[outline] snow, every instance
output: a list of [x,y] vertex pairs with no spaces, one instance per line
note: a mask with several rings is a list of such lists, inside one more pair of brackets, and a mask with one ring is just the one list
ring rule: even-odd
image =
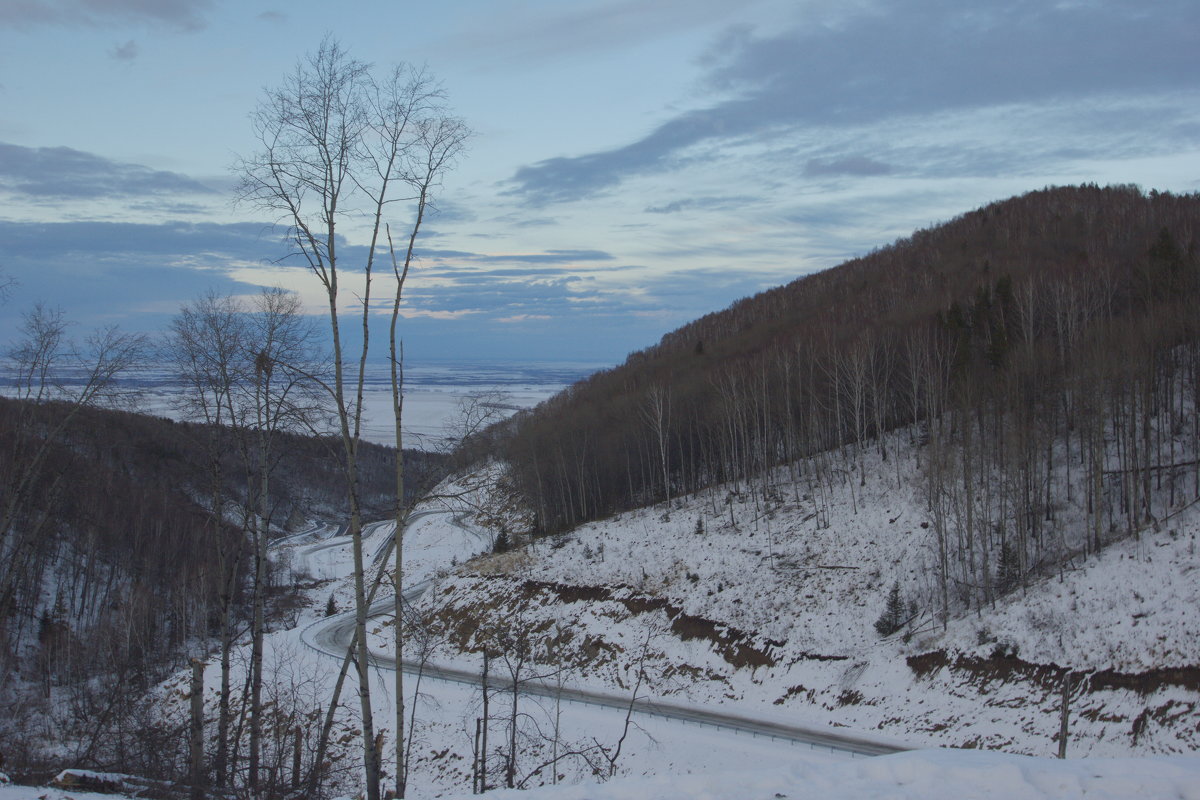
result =
[[[752,769],[729,769],[712,772],[617,778],[606,783],[548,786],[525,790],[493,790],[486,795],[497,800],[776,800],[780,798],[820,797],[824,800],[989,800],[1071,800],[1086,798],[1090,800],[1200,800],[1200,757],[1188,756],[1111,759],[1052,760],[989,752],[924,750],[849,762],[827,763],[781,758],[776,752],[738,753],[768,766]],[[0,779],[0,800],[97,800],[116,796],[63,790],[7,785]],[[476,796],[467,791],[439,796],[464,800]]]
[[[452,626],[458,619],[458,643],[477,643],[478,629],[501,623],[514,631],[539,631],[544,661],[565,664],[562,684],[628,698],[645,650],[647,678],[638,695],[689,708],[716,708],[778,723],[847,731],[885,743],[924,749],[868,759],[791,742],[636,713],[613,780],[597,784],[590,765],[579,757],[560,764],[565,785],[549,786],[550,772],[529,773],[546,755],[547,742],[526,742],[521,764],[532,800],[624,800],[820,798],[1200,798],[1200,696],[1186,681],[1137,688],[1089,685],[1105,671],[1128,675],[1200,665],[1200,637],[1194,635],[1200,604],[1199,506],[1181,503],[1138,537],[1119,540],[989,607],[953,618],[944,631],[932,611],[934,544],[920,484],[919,450],[904,446],[904,431],[895,433],[887,461],[867,450],[832,486],[817,487],[780,469],[766,491],[727,486],[615,516],[505,555],[487,555],[499,526],[521,531],[523,512],[504,496],[498,467],[445,483],[414,515],[405,536],[405,585],[431,584],[417,606],[442,618],[447,640],[436,643],[430,662],[478,670],[478,655],[456,649]],[[352,607],[351,540],[331,527],[315,525],[273,546],[274,554],[311,588],[295,627],[266,637],[267,703],[301,719],[324,705],[339,661],[310,647],[306,632],[322,626],[327,598],[342,612]],[[407,708],[417,708],[416,753],[410,797],[469,795],[473,724],[480,713],[479,689],[459,682],[406,678]],[[608,708],[523,695],[522,713],[543,732],[560,726],[562,748],[612,747],[621,735],[625,714]],[[358,719],[350,680],[338,717],[333,756],[341,792],[359,791]],[[881,640],[873,628],[893,581],[921,607],[906,635]],[[1030,757],[1057,752],[1060,667],[1084,676],[1072,698],[1067,760]],[[375,722],[390,743],[392,673],[375,667],[373,690]],[[102,795],[7,785],[0,779],[0,799],[90,800]],[[165,716],[185,718],[187,674],[158,688]],[[364,528],[367,557],[383,554],[395,528],[386,520]],[[427,399],[429,433],[453,396],[433,389],[408,401],[416,409]],[[220,670],[212,657],[205,677],[208,714],[214,719]],[[392,645],[388,618],[371,622],[372,648],[385,651]],[[1079,507],[1056,508],[1058,527],[1080,526]],[[759,662],[742,663],[731,641],[759,654]],[[247,658],[239,652],[232,683],[242,685]],[[1019,654],[1021,662],[992,659],[994,652]],[[675,627],[684,619],[696,623],[685,637]],[[514,402],[532,405],[541,386]]]
[[[827,800],[961,800],[965,798],[1007,800],[1072,800],[1079,797],[1094,800],[1165,799],[1200,800],[1200,757],[1162,757],[1142,759],[1089,759],[1058,761],[998,753],[939,750],[923,750],[845,763],[816,765],[800,763],[778,764],[762,769],[703,775],[683,775],[617,779],[601,785],[542,788],[524,792],[501,790],[487,795],[495,800],[733,800],[817,797]],[[470,794],[452,795],[464,799]]]
[[0,785],[0,800],[115,800],[131,796],[125,795],[104,794],[89,792],[81,792],[73,790],[57,789],[47,787],[19,786],[11,785]]
[[[530,777],[525,797],[614,799],[828,797],[1167,797],[1200,798],[1200,762],[1189,754],[1197,748],[1196,691],[1167,684],[1144,693],[1127,689],[1084,691],[1074,695],[1067,761],[1038,759],[1057,752],[1059,684],[1022,673],[995,676],[955,660],[988,658],[998,646],[1015,650],[1031,664],[1135,673],[1148,667],[1200,664],[1200,638],[1193,635],[1198,602],[1194,540],[1200,524],[1196,507],[1183,508],[1139,539],[1120,541],[988,609],[952,620],[946,632],[923,607],[910,636],[881,640],[872,628],[894,580],[908,597],[924,597],[930,591],[932,547],[913,454],[893,447],[890,460],[864,456],[865,481],[851,473],[837,490],[818,497],[780,475],[767,499],[727,487],[614,517],[504,555],[487,555],[498,525],[520,531],[522,513],[503,496],[496,468],[439,487],[439,499],[419,506],[405,538],[406,586],[431,581],[419,607],[461,617],[466,633],[501,620],[514,629],[537,630],[562,644],[554,656],[569,667],[563,684],[628,698],[640,650],[648,650],[645,696],[687,707],[715,708],[782,723],[845,731],[911,747],[960,746],[1003,749],[1009,753],[924,749],[873,759],[636,714],[614,779],[597,786],[588,763],[576,758],[561,766],[564,786],[536,788],[551,780],[548,770]],[[315,582],[297,628],[267,637],[267,681],[318,708],[331,686],[339,661],[308,647],[300,631],[321,625],[329,596],[341,612],[352,607],[350,540],[325,527],[279,545],[278,557]],[[477,687],[423,677],[419,692],[409,675],[406,702],[417,709],[417,743],[411,796],[464,796],[469,793],[473,724],[481,709]],[[602,707],[523,696],[521,712],[545,732],[558,716],[563,747],[614,746],[625,715]],[[341,791],[358,791],[357,705],[344,696],[334,737]],[[680,616],[716,622],[718,631],[768,655],[770,663],[740,667],[712,638],[679,636],[671,627]],[[392,673],[376,668],[373,692],[375,721],[390,742]],[[479,658],[440,641],[430,661],[477,671]],[[366,554],[382,553],[394,531],[387,521],[365,529]],[[386,615],[370,623],[373,648],[390,650],[390,624]],[[553,586],[606,588],[602,598],[553,597]],[[545,743],[528,742],[521,761],[526,773],[546,757]],[[923,673],[907,658],[943,651],[944,657]],[[213,663],[206,675],[210,709],[214,708],[219,671]],[[186,675],[165,692],[181,707]]]
[[[441,581],[422,601],[429,614],[541,631],[566,643],[545,657],[573,665],[572,685],[624,692],[632,661],[650,631],[657,680],[646,688],[653,696],[786,719],[792,724],[847,727],[918,746],[987,747],[1034,755],[1056,754],[1060,704],[1059,667],[1087,674],[1113,670],[1135,679],[1146,670],[1200,665],[1200,638],[1194,635],[1200,596],[1195,538],[1200,529],[1200,508],[1182,505],[1158,527],[1101,551],[998,601],[995,607],[953,618],[945,632],[929,607],[935,550],[921,489],[916,450],[893,446],[886,462],[873,452],[864,454],[865,481],[855,471],[825,495],[808,491],[780,469],[767,499],[728,487],[617,515],[513,553],[472,561]],[[1112,757],[1146,753],[1187,753],[1200,746],[1200,698],[1187,680],[1141,689],[1099,686],[1087,679],[1073,695],[1069,754]],[[714,642],[672,634],[675,612],[745,632],[750,643],[774,658],[774,664],[738,668]],[[873,628],[893,581],[922,606],[908,635],[881,640]],[[605,598],[561,595],[558,586],[610,588]],[[944,652],[941,662],[922,675],[907,659]],[[995,650],[1018,654],[1025,664],[999,664],[989,660]],[[466,666],[474,660],[449,652],[436,658]],[[1076,509],[1060,509],[1058,524],[1071,524]],[[665,600],[671,609],[646,611],[647,604]],[[464,621],[459,638],[474,635]]]
[[[508,411],[535,406],[575,381],[607,365],[578,362],[517,363],[510,362],[432,362],[406,365],[404,385],[404,428],[406,447],[440,450],[447,444],[448,427],[454,425],[461,401],[481,393],[502,393]],[[170,364],[157,364],[133,370],[120,381],[124,387],[138,392],[140,410],[148,413],[177,418],[179,397],[185,389]],[[364,390],[364,439],[378,444],[394,445],[395,439],[390,380],[390,366],[386,363],[368,364]],[[13,394],[14,388],[10,381],[0,378],[0,394]]]

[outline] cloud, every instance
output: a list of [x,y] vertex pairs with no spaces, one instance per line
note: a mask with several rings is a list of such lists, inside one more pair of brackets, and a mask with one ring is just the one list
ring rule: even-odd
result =
[[755,4],[757,0],[747,0],[734,8],[725,0],[658,0],[650,4],[642,0],[609,0],[605,2],[580,2],[537,6],[532,13],[522,13],[521,5],[496,6],[489,12],[486,5],[467,17],[468,23],[446,46],[476,58],[485,57],[491,64],[500,59],[516,63],[538,63],[562,57],[578,58],[581,53],[601,53],[625,48],[666,36],[678,36],[681,32],[714,24]]
[[213,190],[181,174],[151,169],[140,165],[115,162],[94,154],[65,147],[32,148],[0,142],[0,187],[21,195],[39,199],[70,199],[144,197],[149,195],[192,194],[212,194]]
[[[762,288],[764,277],[753,270],[689,268],[686,274],[652,275],[642,266],[618,262],[603,251],[565,248],[546,252],[507,254],[500,258],[536,256],[567,259],[561,263],[491,263],[492,253],[461,267],[436,263],[411,275],[401,312],[407,321],[404,336],[415,352],[468,353],[563,355],[588,353],[610,359],[651,342],[666,331],[736,297]],[[254,222],[232,224],[176,222],[157,224],[98,222],[24,223],[0,220],[5,270],[21,282],[8,306],[20,310],[41,299],[63,307],[70,317],[87,327],[116,320],[125,328],[161,330],[177,307],[207,290],[246,294],[263,285],[283,285],[298,289],[314,309],[313,282],[304,268],[288,268],[273,260],[283,249],[277,228]],[[375,318],[385,319],[392,308],[388,287],[380,285]],[[365,247],[343,246],[343,256],[350,261],[361,260]],[[0,320],[0,341],[12,334],[7,320]],[[602,338],[591,334],[599,328],[606,332]],[[586,259],[572,265],[575,255]]]
[[598,250],[550,250],[540,253],[485,254],[454,250],[439,250],[425,249],[418,253],[423,258],[430,258],[478,263],[507,263],[530,264],[552,263],[556,264],[582,262],[607,261],[613,260],[613,255],[607,252]]
[[699,197],[676,200],[659,206],[652,206],[645,208],[645,213],[660,214],[672,214],[687,210],[713,210],[717,211],[742,207],[754,203],[759,202],[760,198],[744,195],[742,196],[718,197]]
[[415,309],[403,307],[400,310],[400,316],[406,319],[418,319],[422,318],[440,320],[454,320],[481,313],[478,309],[441,310]]
[[183,31],[195,31],[207,27],[206,15],[213,6],[213,0],[18,0],[0,3],[0,26],[24,29],[40,26],[83,27],[100,27],[133,23],[168,27]]
[[553,319],[552,316],[545,314],[518,314],[513,316],[498,318],[495,321],[499,323],[508,324],[513,324],[534,321],[541,321]]
[[807,161],[804,170],[804,174],[811,177],[836,176],[840,175],[859,176],[874,176],[890,174],[894,170],[890,165],[862,156],[851,156],[843,158],[814,158]]
[[0,220],[0,241],[5,242],[5,258],[37,259],[60,263],[76,262],[82,256],[95,260],[105,260],[137,258],[162,263],[163,256],[211,253],[240,258],[260,258],[279,249],[277,237],[259,223],[238,223],[232,224],[175,222],[158,224],[95,222],[24,223]]
[[631,174],[663,170],[686,147],[708,139],[736,132],[726,127],[717,116],[709,112],[698,111],[688,113],[664,124],[643,139],[613,150],[572,157],[557,157],[519,168],[509,182],[516,185],[503,193],[522,197],[531,205],[538,206],[588,197],[615,186]]
[[523,219],[517,220],[510,223],[513,227],[520,228],[527,228],[551,226],[557,224],[558,220],[552,217],[531,217]]
[[[1081,98],[1135,97],[1196,89],[1200,55],[1194,44],[1197,16],[1193,0],[1164,0],[1149,14],[1142,3],[1131,0],[1051,4],[1034,0],[964,4],[956,0],[903,0],[874,6],[874,11],[845,18],[836,25],[810,25],[761,36],[745,29],[732,30],[709,56],[704,84],[717,100],[706,107],[676,113],[643,137],[610,149],[542,161],[519,168],[507,182],[507,192],[534,207],[599,195],[632,177],[665,172],[688,165],[700,146],[761,145],[805,132],[839,133],[898,119],[1007,106],[1051,106]],[[817,163],[812,167],[857,175],[869,162]],[[1144,130],[1154,122],[1131,113],[1117,120],[1124,130]]]
[[[63,308],[72,319],[88,327],[118,319],[123,326],[146,330],[160,329],[166,320],[158,313],[175,307],[209,289],[225,292],[253,292],[258,287],[250,280],[239,281],[231,277],[233,265],[259,261],[279,249],[274,237],[259,224],[171,223],[158,225],[94,222],[25,223],[0,220],[0,241],[4,242],[4,268],[21,282],[8,307],[19,310],[42,300]],[[14,314],[0,317],[0,340],[10,335]]]
[[138,46],[134,40],[130,40],[122,44],[117,46],[109,53],[113,59],[121,61],[131,61],[136,59],[138,55]]
[[273,24],[282,24],[287,22],[288,18],[286,14],[275,10],[268,10],[257,15],[256,19],[262,22]]

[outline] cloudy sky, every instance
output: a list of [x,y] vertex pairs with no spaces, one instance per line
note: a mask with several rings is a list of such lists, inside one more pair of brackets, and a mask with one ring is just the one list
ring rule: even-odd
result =
[[1058,183],[1127,183],[1176,192],[1200,191],[1200,5],[1193,0],[621,0],[446,0],[442,2],[267,0],[0,0],[0,269],[19,283],[0,311],[0,336],[9,340],[21,312],[40,300],[60,307],[83,328],[114,322],[130,330],[160,330],[180,305],[208,289],[247,295],[268,284],[295,288],[319,311],[319,290],[304,270],[275,263],[284,251],[271,219],[231,204],[232,163],[255,150],[249,115],[261,97],[329,32],[356,58],[385,67],[399,60],[427,66],[442,82],[455,110],[475,131],[469,150],[443,188],[437,214],[428,222],[406,309],[405,344],[410,359],[517,358],[615,363],[680,324],[755,292],[852,257],[992,200]]

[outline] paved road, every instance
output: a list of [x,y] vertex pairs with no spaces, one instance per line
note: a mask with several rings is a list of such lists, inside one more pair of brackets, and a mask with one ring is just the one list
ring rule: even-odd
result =
[[[908,748],[888,744],[848,732],[789,725],[772,720],[757,719],[748,714],[674,704],[669,702],[639,698],[634,703],[635,713],[771,737],[864,756],[884,755],[901,751]],[[339,659],[343,658],[353,638],[355,623],[353,612],[349,612],[310,624],[301,634],[304,642],[315,649]],[[563,687],[529,681],[522,684],[522,693],[553,698],[560,693],[561,700],[615,709],[623,713],[629,708],[630,696]],[[434,679],[478,686],[481,680],[478,672],[431,664],[420,665],[405,660],[401,668],[412,675],[422,670],[423,679]],[[369,608],[369,617],[392,615],[394,611],[394,598],[390,596],[376,601]],[[395,670],[395,658],[385,653],[371,652],[369,661],[376,667]],[[404,591],[405,602],[412,602],[426,590],[431,581],[425,580]],[[499,676],[489,675],[489,686],[500,689],[512,686]],[[428,511],[421,514],[454,513],[446,511]]]

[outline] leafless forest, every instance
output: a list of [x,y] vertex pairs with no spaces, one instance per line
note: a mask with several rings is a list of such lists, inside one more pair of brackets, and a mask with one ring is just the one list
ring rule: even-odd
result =
[[[1200,321],[1195,312],[1200,294],[1200,198],[1084,185],[1039,191],[984,207],[848,263],[743,300],[668,334],[658,343],[492,432],[535,510],[544,534],[727,481],[732,492],[816,494],[861,481],[861,454],[874,447],[884,456],[899,436],[922,443],[927,501],[937,528],[941,613],[978,605],[1020,585],[1030,574],[1138,531],[1200,496]],[[1073,497],[1086,499],[1087,530],[1064,530],[1055,524],[1056,510]],[[817,454],[808,472],[768,470]]]
[[[0,747],[8,770],[23,774],[66,759],[75,764],[172,779],[186,772],[186,719],[168,731],[145,699],[149,687],[186,665],[189,643],[222,640],[227,613],[232,640],[246,635],[253,623],[254,595],[262,593],[269,627],[286,624],[293,610],[294,575],[269,561],[256,581],[253,545],[237,512],[250,496],[234,429],[62,403],[0,399],[0,448],[11,457],[0,459],[0,477],[7,523],[0,577]],[[278,431],[270,502],[274,536],[305,519],[342,520],[346,492],[331,440]],[[364,443],[360,452],[362,491],[370,515],[390,515],[394,502],[394,450]],[[441,458],[416,451],[406,454],[415,492],[439,470]],[[228,503],[222,519],[210,512],[214,474]],[[65,724],[52,732],[60,752],[44,752],[43,727]]]

